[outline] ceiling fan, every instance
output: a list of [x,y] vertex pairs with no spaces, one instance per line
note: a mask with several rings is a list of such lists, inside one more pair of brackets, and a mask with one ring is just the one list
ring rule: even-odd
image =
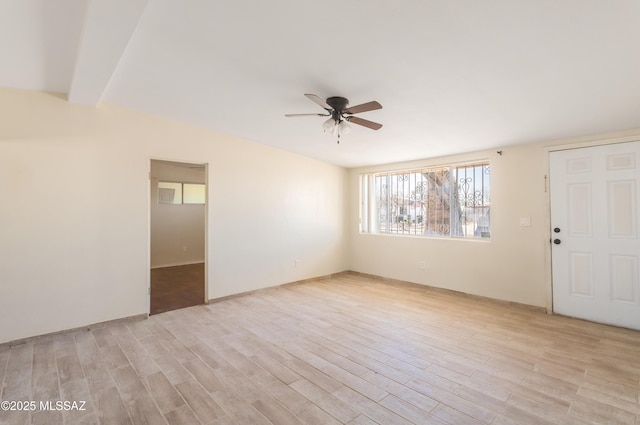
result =
[[332,135],[337,135],[338,143],[340,142],[340,134],[347,134],[350,130],[348,123],[353,123],[375,130],[381,129],[382,124],[367,120],[353,115],[358,113],[381,109],[382,105],[376,101],[373,101],[350,107],[348,107],[349,102],[346,98],[338,96],[329,97],[325,100],[314,94],[305,94],[305,96],[326,110],[326,113],[292,114],[286,114],[285,117],[295,117],[314,116],[331,117],[323,123],[324,131]]

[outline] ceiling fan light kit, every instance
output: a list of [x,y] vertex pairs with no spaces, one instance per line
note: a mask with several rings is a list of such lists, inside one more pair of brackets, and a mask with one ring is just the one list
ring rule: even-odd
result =
[[338,129],[341,134],[346,134],[350,133],[351,128],[349,124],[348,125],[348,120],[343,120],[337,125]]
[[333,118],[329,118],[324,122],[322,126],[325,133],[334,133],[336,129],[336,126]]
[[339,96],[330,97],[325,100],[314,94],[305,94],[305,96],[326,110],[326,114],[285,114],[286,117],[318,116],[329,117],[322,125],[324,132],[333,136],[337,136],[337,143],[340,143],[340,134],[348,134],[351,128],[349,123],[353,123],[359,125],[375,130],[381,129],[382,125],[378,123],[361,118],[353,116],[353,114],[375,110],[383,108],[376,100],[348,108],[349,100]]

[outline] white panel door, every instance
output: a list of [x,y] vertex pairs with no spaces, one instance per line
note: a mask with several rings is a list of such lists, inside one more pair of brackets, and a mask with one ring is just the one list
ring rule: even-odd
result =
[[640,141],[561,151],[550,153],[550,182],[552,253],[553,309],[555,313],[640,330],[640,241],[638,237],[640,226],[639,208],[640,172]]

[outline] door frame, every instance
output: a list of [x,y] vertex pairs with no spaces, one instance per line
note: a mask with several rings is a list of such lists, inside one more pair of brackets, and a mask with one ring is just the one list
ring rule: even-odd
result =
[[635,135],[598,139],[577,139],[573,142],[569,141],[566,143],[544,147],[543,150],[543,163],[545,202],[544,226],[545,238],[549,242],[545,244],[544,256],[546,299],[546,309],[548,314],[555,314],[553,307],[552,249],[551,242],[552,238],[551,229],[551,224],[550,173],[550,156],[552,152],[585,148],[608,145],[623,143],[640,141],[640,136]]
[[209,304],[209,298],[208,292],[209,260],[209,207],[210,199],[209,195],[210,191],[209,180],[209,163],[196,160],[188,160],[154,156],[147,159],[147,237],[146,286],[147,296],[146,300],[147,312],[147,317],[150,317],[151,307],[150,301],[151,299],[151,189],[152,185],[151,170],[152,161],[164,161],[205,166],[205,194],[204,217],[204,295],[203,304]]

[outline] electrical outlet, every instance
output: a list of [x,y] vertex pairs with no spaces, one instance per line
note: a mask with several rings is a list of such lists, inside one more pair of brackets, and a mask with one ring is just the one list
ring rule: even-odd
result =
[[426,261],[421,261],[419,264],[420,269],[426,269]]
[[295,259],[294,262],[294,268],[298,268],[300,264],[300,260],[299,259]]

